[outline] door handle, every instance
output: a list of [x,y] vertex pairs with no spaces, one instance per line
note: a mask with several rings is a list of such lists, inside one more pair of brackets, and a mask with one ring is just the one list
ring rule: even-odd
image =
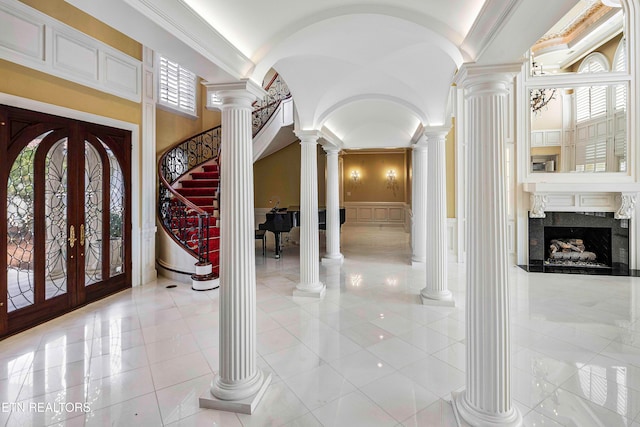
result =
[[84,224],[81,224],[80,227],[80,242],[79,240],[80,246],[84,246],[85,242],[85,229]]
[[75,229],[73,225],[71,225],[69,233],[69,237],[68,240],[71,248],[73,248],[77,239],[76,240],[75,233]]

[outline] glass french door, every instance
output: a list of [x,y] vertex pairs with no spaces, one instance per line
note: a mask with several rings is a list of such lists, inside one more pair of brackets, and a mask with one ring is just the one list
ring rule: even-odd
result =
[[0,107],[1,176],[0,187],[0,205],[7,224],[2,221],[0,231],[6,235],[6,264],[0,280],[0,337],[29,327],[131,285],[130,218],[130,134],[125,131],[8,107]]

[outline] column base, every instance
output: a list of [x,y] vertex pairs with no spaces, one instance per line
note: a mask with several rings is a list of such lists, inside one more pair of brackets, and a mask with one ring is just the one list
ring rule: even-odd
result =
[[452,392],[452,401],[454,413],[458,422],[459,426],[490,427],[519,427],[523,426],[523,419],[521,413],[514,405],[509,413],[502,415],[497,415],[481,412],[471,406],[466,399],[466,393],[464,392]]
[[451,307],[455,307],[455,302],[450,291],[439,291],[434,292],[429,290],[423,289],[420,294],[421,299],[423,305],[447,306]]
[[426,266],[426,259],[414,258],[412,258],[411,261],[411,265],[413,268],[417,268],[424,269]]
[[[267,389],[271,381],[272,375],[271,373],[264,373],[262,376],[262,382],[259,387],[257,392],[245,398],[236,400],[223,400],[216,397],[208,389],[199,399],[199,407],[202,408],[247,414],[252,414],[255,410]],[[213,382],[211,388],[214,388]]]
[[319,281],[316,285],[302,284],[298,284],[296,288],[293,291],[293,297],[308,297],[322,299],[326,292],[326,285]]
[[344,260],[344,256],[340,253],[336,255],[331,255],[327,254],[321,259],[321,263],[327,265],[338,265],[342,264]]

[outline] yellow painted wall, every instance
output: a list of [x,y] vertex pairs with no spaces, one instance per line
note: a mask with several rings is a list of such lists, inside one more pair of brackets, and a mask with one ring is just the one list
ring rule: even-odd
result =
[[[366,154],[353,151],[342,154],[344,178],[344,202],[400,202],[411,203],[411,149],[386,153]],[[280,199],[280,208],[300,204],[300,145],[296,142],[254,164],[255,208],[272,208],[276,199]],[[453,127],[446,140],[447,213],[449,218],[455,218],[455,132]],[[325,206],[326,182],[326,156],[319,146],[318,153],[318,190],[319,206]],[[398,185],[395,198],[392,190],[387,188],[386,175],[390,168],[395,169]],[[351,171],[357,168],[362,178],[361,184],[355,185],[351,180]]]
[[[405,150],[395,150],[387,152],[377,151],[373,152],[361,151],[351,151],[343,155],[344,173],[344,202],[406,202],[405,193]],[[389,170],[394,170],[396,177],[396,183],[395,188],[388,188],[387,175]],[[354,170],[358,171],[361,179],[355,184],[351,178]]]
[[130,101],[40,72],[0,59],[0,92],[85,112],[137,124],[141,123],[141,111],[140,104]]
[[446,138],[446,180],[447,202],[447,218],[455,218],[456,209],[455,184],[455,178],[456,174],[455,165],[455,121],[453,121],[451,129]]
[[[273,208],[276,201],[280,200],[279,207],[300,206],[300,174],[301,146],[297,141],[282,149],[254,163],[254,202],[255,208]],[[326,198],[325,183],[326,154],[318,144],[317,160],[318,180],[318,206],[324,206]]]
[[[548,147],[532,147],[531,150],[531,156],[546,155],[556,155],[561,156],[561,147],[559,146],[550,146]],[[561,162],[560,156],[559,158],[558,162]]]
[[299,143],[294,142],[286,147],[254,163],[254,204],[256,208],[272,208],[279,198],[279,207],[286,207],[300,204],[300,164],[301,148]]
[[219,111],[210,111],[205,108],[206,90],[205,86],[199,85],[200,89],[197,103],[199,114],[197,118],[188,117],[184,115],[160,108],[156,109],[156,149],[159,156],[170,147],[185,140],[190,137],[217,126],[221,123],[221,115]]

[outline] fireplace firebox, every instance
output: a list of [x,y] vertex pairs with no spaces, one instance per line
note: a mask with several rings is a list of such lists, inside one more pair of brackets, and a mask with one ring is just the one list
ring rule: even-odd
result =
[[529,271],[561,273],[629,275],[629,228],[628,220],[615,220],[612,213],[572,212],[546,212],[546,218],[529,218]]

